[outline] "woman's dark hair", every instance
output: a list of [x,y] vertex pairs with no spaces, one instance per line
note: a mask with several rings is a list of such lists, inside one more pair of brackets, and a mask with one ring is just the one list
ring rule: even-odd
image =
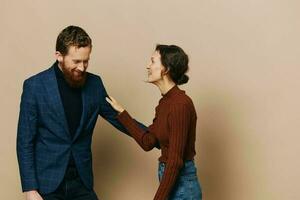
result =
[[66,55],[70,46],[74,46],[79,48],[82,47],[88,47],[86,46],[92,47],[92,41],[88,34],[81,28],[77,26],[69,26],[67,27],[61,31],[57,38],[56,45],[56,51],[59,51],[62,55]]
[[180,85],[188,82],[189,78],[185,73],[188,71],[189,67],[188,65],[189,61],[188,55],[179,47],[174,45],[164,45],[158,44],[155,50],[159,52],[161,57],[161,62],[164,67],[168,70],[171,78],[176,84]]

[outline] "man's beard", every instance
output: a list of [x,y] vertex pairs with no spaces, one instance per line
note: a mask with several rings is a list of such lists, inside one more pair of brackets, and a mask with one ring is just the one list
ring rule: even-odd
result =
[[76,79],[73,73],[73,71],[68,71],[68,68],[67,70],[64,63],[61,63],[61,68],[64,75],[64,77],[66,81],[69,85],[70,87],[75,88],[83,88],[83,85],[84,87],[86,81],[87,73],[86,71],[82,72],[81,77],[80,79]]

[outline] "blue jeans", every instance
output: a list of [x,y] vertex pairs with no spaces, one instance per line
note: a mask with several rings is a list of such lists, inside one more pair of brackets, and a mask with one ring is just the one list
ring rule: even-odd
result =
[[[202,200],[202,193],[199,182],[198,181],[195,164],[194,165],[194,161],[186,161],[180,172],[178,176],[175,184],[172,189],[170,194],[168,200]],[[166,164],[161,162],[159,164],[158,174],[159,176],[159,181],[161,181],[165,168]]]

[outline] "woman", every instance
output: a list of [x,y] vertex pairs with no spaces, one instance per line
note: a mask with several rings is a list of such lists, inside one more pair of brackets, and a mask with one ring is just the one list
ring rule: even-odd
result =
[[196,169],[193,161],[195,154],[195,142],[196,122],[197,118],[195,109],[192,100],[181,90],[177,86],[188,82],[189,77],[185,74],[188,69],[188,57],[180,47],[173,45],[157,45],[154,53],[151,58],[151,62],[147,68],[148,72],[148,82],[152,83],[158,87],[162,95],[159,104],[156,108],[156,112],[155,117],[147,132],[140,128],[137,123],[128,113],[115,99],[111,97],[106,99],[118,113],[119,111],[118,119],[127,129],[130,134],[145,151],[148,151],[159,145],[162,153],[159,159],[159,176],[160,184],[155,196],[154,200],[181,200],[185,199],[196,200],[202,199],[202,194],[196,173]]

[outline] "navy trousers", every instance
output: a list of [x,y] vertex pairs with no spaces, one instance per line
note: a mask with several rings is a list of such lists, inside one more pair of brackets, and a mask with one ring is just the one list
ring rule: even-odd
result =
[[87,189],[82,182],[75,166],[69,165],[66,171],[65,177],[59,187],[52,193],[44,195],[42,195],[43,200],[98,200],[96,193],[92,190]]

